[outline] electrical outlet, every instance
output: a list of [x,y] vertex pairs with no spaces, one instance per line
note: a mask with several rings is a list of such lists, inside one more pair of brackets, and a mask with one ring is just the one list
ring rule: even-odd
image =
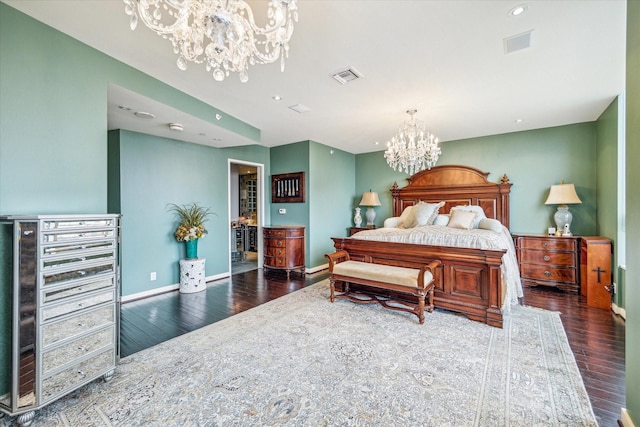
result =
[[150,279],[151,281],[155,281],[157,279],[156,272],[151,272],[150,275]]
[[286,209],[284,208],[280,208],[278,211],[278,213],[283,215],[286,214]]

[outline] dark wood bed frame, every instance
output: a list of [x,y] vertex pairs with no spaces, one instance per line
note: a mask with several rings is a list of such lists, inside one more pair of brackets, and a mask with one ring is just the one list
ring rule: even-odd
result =
[[[351,238],[333,238],[335,250],[346,250],[353,260],[416,268],[438,259],[443,263],[436,271],[434,303],[437,307],[461,313],[471,319],[502,328],[503,321],[501,309],[503,298],[501,275],[502,255],[507,251],[370,241]],[[395,182],[391,190],[393,198],[393,216],[399,216],[405,208],[421,201],[432,203],[446,201],[439,213],[448,213],[451,207],[461,205],[477,205],[482,207],[487,217],[497,219],[509,229],[509,196],[511,184],[505,174],[497,184],[487,181],[488,173],[470,167],[455,165],[443,165],[419,172],[407,179],[408,185],[400,189]]]

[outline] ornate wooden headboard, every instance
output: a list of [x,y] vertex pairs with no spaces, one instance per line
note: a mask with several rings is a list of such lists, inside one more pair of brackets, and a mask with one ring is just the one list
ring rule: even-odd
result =
[[408,185],[400,189],[395,182],[391,190],[393,199],[393,208],[394,216],[399,216],[405,207],[413,205],[420,201],[431,203],[445,202],[444,207],[440,209],[440,213],[448,213],[451,207],[461,205],[477,205],[482,207],[488,218],[495,218],[508,228],[510,215],[509,208],[509,199],[510,189],[512,185],[505,174],[501,179],[500,183],[493,183],[486,180],[489,174],[471,167],[456,165],[443,165],[419,172],[408,178]]

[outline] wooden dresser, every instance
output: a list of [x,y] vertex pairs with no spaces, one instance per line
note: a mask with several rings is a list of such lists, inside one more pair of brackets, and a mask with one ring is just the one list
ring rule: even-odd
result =
[[299,269],[303,275],[305,271],[305,227],[297,225],[274,225],[274,226],[264,226],[264,270],[273,269],[286,270],[287,277],[290,277],[290,271]]
[[522,281],[524,286],[536,286],[540,285],[557,287],[571,292],[580,293],[580,237],[576,236],[566,237],[561,237],[541,235],[523,235],[513,234]]

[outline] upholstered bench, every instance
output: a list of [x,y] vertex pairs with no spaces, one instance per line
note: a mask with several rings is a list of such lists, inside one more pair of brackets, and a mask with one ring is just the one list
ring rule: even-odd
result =
[[[345,298],[357,303],[373,303],[377,302],[387,309],[403,311],[415,314],[418,318],[420,323],[424,324],[424,312],[426,308],[429,312],[433,312],[433,300],[435,269],[440,265],[440,261],[434,261],[418,269],[355,261],[350,260],[349,254],[344,249],[324,256],[329,259],[330,279],[330,301],[334,302],[336,298]],[[415,297],[415,303],[386,296],[382,297],[372,293],[353,292],[350,288],[350,284],[357,284]],[[335,283],[340,281],[343,285],[343,293],[336,294]]]

